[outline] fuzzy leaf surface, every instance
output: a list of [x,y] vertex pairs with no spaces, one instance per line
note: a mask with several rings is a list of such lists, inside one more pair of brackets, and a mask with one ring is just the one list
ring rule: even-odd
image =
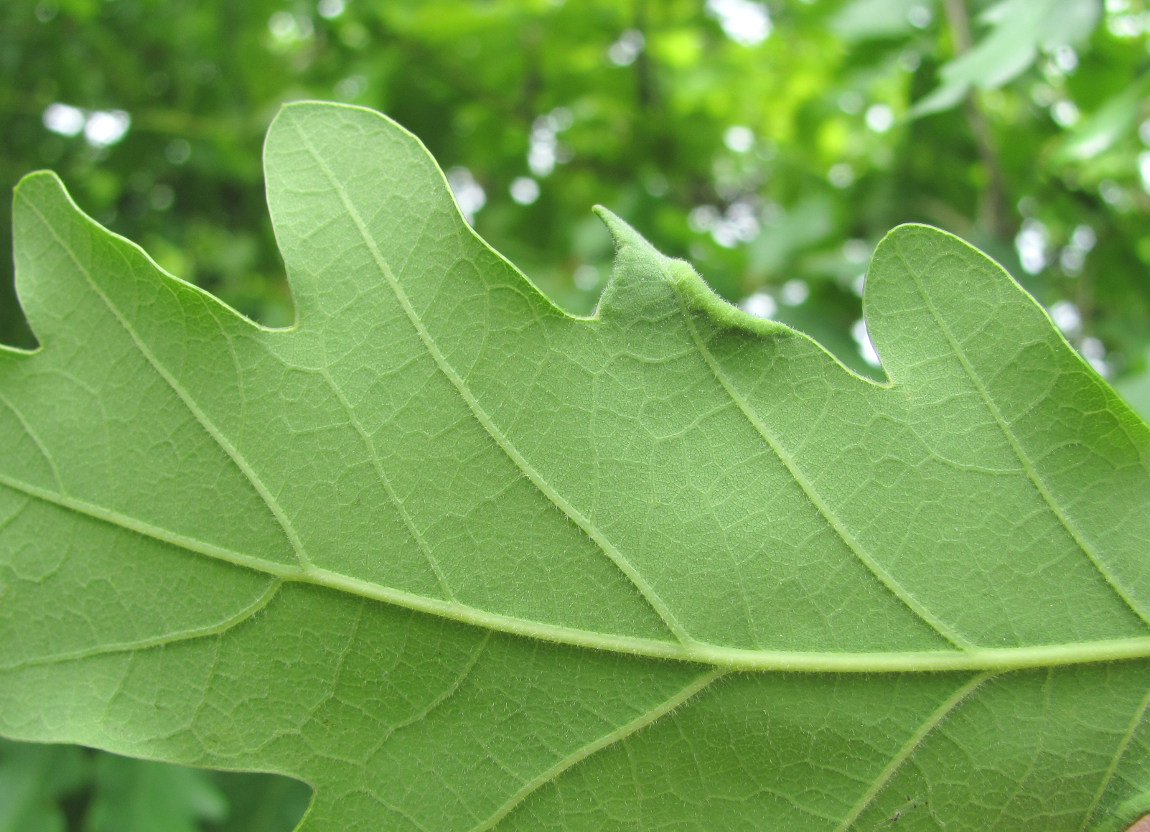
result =
[[1067,345],[1038,306],[991,260],[948,234],[915,225],[897,229],[878,247],[866,281],[866,322],[890,382],[881,385],[852,374],[806,336],[730,308],[684,263],[663,257],[618,218],[602,213],[618,245],[615,273],[593,318],[563,314],[467,227],[436,164],[416,139],[378,113],[308,102],[283,109],[264,148],[269,205],[298,311],[292,329],[266,330],[156,267],[142,251],[83,216],[51,173],[26,177],[15,197],[19,295],[42,348],[0,354],[0,733],[15,739],[74,742],[181,764],[285,773],[314,787],[302,830],[771,829],[1082,829],[1114,827],[1150,805],[1150,739],[1143,718],[1150,699],[1150,430]]

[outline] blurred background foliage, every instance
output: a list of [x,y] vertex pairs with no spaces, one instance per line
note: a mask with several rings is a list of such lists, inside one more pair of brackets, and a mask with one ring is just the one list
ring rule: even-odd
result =
[[[142,245],[168,271],[203,286],[254,319],[273,326],[291,324],[293,311],[263,199],[259,145],[280,103],[302,97],[341,100],[383,110],[419,136],[443,166],[461,207],[480,233],[566,309],[589,313],[610,272],[611,243],[589,208],[599,202],[623,216],[665,252],[691,261],[718,292],[754,314],[773,317],[810,333],[858,371],[879,375],[861,319],[862,278],[874,244],[898,222],[926,222],[951,231],[993,255],[1041,301],[1072,344],[1144,414],[1150,414],[1150,74],[1150,9],[1144,0],[314,0],[5,0],[0,6],[0,179],[6,189],[33,168],[59,171],[80,206],[103,224]],[[0,744],[0,830],[287,830],[302,811],[307,789],[276,777],[214,774],[130,761],[76,749]],[[10,235],[0,240],[0,342],[34,346],[12,291]],[[10,204],[3,202],[0,226],[11,227]]]

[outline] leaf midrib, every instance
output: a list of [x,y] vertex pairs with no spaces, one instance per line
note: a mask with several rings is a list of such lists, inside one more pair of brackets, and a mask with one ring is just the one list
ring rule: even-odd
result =
[[[499,614],[455,602],[444,601],[399,590],[313,566],[307,568],[248,555],[173,532],[102,507],[0,474],[0,486],[165,544],[195,554],[291,582],[309,584],[502,633],[571,646],[646,657],[698,663],[731,670],[819,673],[876,673],[958,671],[998,671],[1150,658],[1150,636],[1118,639],[1020,647],[928,651],[826,652],[745,649],[698,642],[687,644],[625,636],[551,624]],[[144,644],[113,647],[107,653],[141,648]]]
[[[399,590],[314,566],[296,545],[297,564],[286,564],[231,550],[123,515],[110,509],[0,474],[0,484],[34,498],[169,545],[277,578],[279,582],[307,583],[500,632],[585,648],[706,664],[729,670],[813,672],[922,672],[959,670],[1002,671],[1150,657],[1150,636],[1107,640],[1006,648],[971,647],[963,650],[858,652],[819,652],[733,648],[699,642],[672,626],[680,643],[625,636],[545,623],[491,612],[449,600],[444,601]],[[590,535],[642,592],[646,581],[587,520],[550,487],[503,436],[437,348],[372,241],[361,218],[300,130],[305,145],[328,176],[421,339],[441,370],[455,386],[488,433],[544,494]],[[115,307],[92,281],[73,252],[34,203],[25,197],[27,204],[77,266],[147,360],[250,481],[292,539],[292,529],[278,504],[234,449],[140,341]],[[108,646],[100,652],[119,652],[149,647],[152,641]],[[653,607],[670,624],[675,618],[652,590]],[[45,661],[69,661],[72,657],[48,657]],[[176,633],[167,640],[190,637]],[[1019,451],[1020,461],[1029,462]]]

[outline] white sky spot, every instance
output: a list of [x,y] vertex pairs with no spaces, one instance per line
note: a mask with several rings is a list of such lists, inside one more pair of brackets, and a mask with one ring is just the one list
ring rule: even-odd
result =
[[1072,245],[1064,248],[1059,257],[1059,262],[1062,269],[1070,276],[1075,276],[1080,273],[1085,263],[1085,253],[1080,249]]
[[600,277],[598,269],[594,266],[589,264],[583,264],[575,269],[573,276],[573,282],[578,289],[585,291],[589,291],[593,290],[598,286]]
[[351,100],[356,98],[366,90],[368,85],[366,77],[361,74],[353,74],[338,81],[335,85],[334,90],[337,96],[345,100]]
[[1042,73],[1045,79],[1052,84],[1060,85],[1065,82],[1066,75],[1060,68],[1052,56],[1043,62],[1042,67]]
[[855,173],[853,168],[849,163],[842,162],[832,166],[828,172],[828,180],[835,188],[845,188],[850,186],[855,181]]
[[1109,204],[1116,206],[1125,201],[1125,192],[1118,183],[1111,179],[1107,179],[1100,181],[1098,187],[1099,193],[1103,200]]
[[749,127],[741,125],[731,125],[724,133],[723,141],[727,148],[736,153],[744,153],[748,151],[753,147],[754,141],[754,133]]
[[866,273],[861,273],[852,280],[850,286],[851,290],[857,297],[862,297],[864,293],[866,277]]
[[1073,276],[1080,273],[1085,264],[1086,256],[1093,248],[1097,241],[1097,235],[1091,226],[1083,224],[1077,226],[1072,233],[1068,245],[1064,247],[1059,257],[1059,261],[1062,268],[1067,274]]
[[1141,181],[1141,185],[1144,191],[1150,194],[1150,152],[1144,151],[1138,155],[1138,167]]
[[1091,226],[1083,224],[1076,227],[1071,236],[1071,244],[1085,252],[1091,251],[1097,241],[1097,234]]
[[536,177],[546,177],[553,171],[557,162],[569,161],[571,155],[569,149],[559,146],[558,133],[571,127],[574,120],[571,111],[564,107],[558,107],[547,114],[537,117],[533,123],[530,135],[527,162],[530,169]]
[[77,135],[83,130],[86,119],[84,112],[77,107],[57,102],[47,106],[42,115],[43,124],[49,130],[57,134],[71,137]]
[[717,20],[728,38],[744,46],[756,46],[770,35],[772,26],[768,10],[764,4],[750,0],[706,0],[706,10],[709,15]]
[[270,16],[268,22],[268,28],[270,33],[278,40],[292,40],[298,37],[298,29],[296,18],[289,12],[280,10]]
[[810,294],[809,286],[806,281],[797,278],[786,281],[781,288],[780,294],[782,303],[789,306],[796,306],[800,305],[806,301]]
[[894,114],[892,108],[885,104],[879,103],[871,106],[866,110],[865,120],[868,128],[877,133],[884,133],[890,129],[894,123]]
[[1056,65],[1063,73],[1068,74],[1072,73],[1078,66],[1079,61],[1077,52],[1073,47],[1067,44],[1061,44],[1054,49],[1052,57]]
[[688,224],[692,231],[700,233],[709,231],[721,218],[721,214],[717,207],[710,205],[700,205],[691,210],[688,216]]
[[556,143],[553,135],[542,139],[533,133],[531,138],[528,156],[528,166],[537,177],[546,177],[553,171],[557,160]]
[[1041,83],[1036,83],[1031,89],[1029,94],[1033,102],[1037,105],[1043,107],[1049,107],[1056,99],[1056,92],[1049,84]]
[[898,59],[898,64],[901,70],[908,72],[913,72],[918,69],[921,64],[921,56],[919,52],[908,48],[900,53]]
[[535,202],[540,195],[540,187],[537,181],[530,177],[521,176],[514,179],[510,186],[510,194],[512,198],[517,204],[524,205],[529,205]]
[[1023,269],[1030,274],[1037,274],[1048,264],[1047,249],[1049,236],[1046,227],[1039,221],[1032,219],[1026,219],[1015,239],[1015,245]]
[[333,19],[340,16],[345,10],[346,6],[345,0],[320,0],[317,4],[317,10],[320,16],[326,19]]
[[848,90],[839,95],[837,100],[837,104],[841,111],[851,115],[856,114],[862,110],[865,100],[862,94],[855,90]]
[[852,325],[850,332],[857,345],[859,353],[866,363],[876,368],[881,366],[880,360],[868,333],[864,320],[860,318]]
[[120,141],[128,131],[130,126],[130,115],[122,110],[116,110],[108,111],[98,110],[89,115],[84,126],[84,135],[87,142],[94,147],[107,147]]
[[1114,37],[1123,39],[1134,38],[1142,34],[1144,30],[1144,25],[1139,15],[1131,14],[1118,14],[1107,17],[1107,29]]
[[570,109],[566,107],[561,106],[553,109],[547,116],[553,126],[555,131],[560,132],[567,130],[574,124],[574,116]]
[[634,29],[627,29],[608,49],[608,60],[616,66],[628,66],[636,60],[644,47],[645,39],[641,31]]
[[749,201],[737,200],[729,206],[724,214],[720,215],[710,228],[712,237],[717,244],[725,248],[732,248],[739,244],[752,241],[759,235],[761,228],[755,205]]
[[1087,337],[1082,339],[1078,347],[1081,354],[1101,376],[1108,377],[1112,374],[1112,368],[1106,358],[1107,351],[1102,341],[1094,337]]
[[447,179],[459,207],[468,223],[473,225],[475,215],[486,204],[486,195],[484,190],[474,178],[470,170],[465,167],[452,167],[447,174]]
[[871,251],[870,247],[865,240],[855,238],[845,241],[842,248],[842,252],[844,259],[851,263],[864,263],[870,255]]
[[272,48],[274,52],[287,49],[297,42],[311,37],[314,33],[314,26],[310,16],[298,16],[286,11],[280,10],[271,15],[268,20],[268,28],[274,42]]
[[1081,333],[1082,321],[1080,310],[1072,301],[1063,299],[1054,303],[1048,310],[1050,317],[1057,327],[1068,337],[1073,337]]
[[714,242],[724,248],[735,248],[739,241],[739,237],[735,230],[723,219],[713,227],[711,232]]
[[757,292],[741,300],[739,308],[751,315],[758,318],[767,319],[773,318],[777,311],[777,304],[772,296],[764,292]]
[[1140,139],[1144,145],[1150,145],[1150,119],[1146,119],[1139,125],[1138,132]]
[[1077,123],[1080,117],[1080,112],[1077,106],[1072,101],[1066,100],[1059,100],[1052,105],[1051,110],[1051,116],[1056,123],[1063,127],[1069,127]]
[[924,29],[928,27],[933,20],[933,14],[928,6],[922,5],[914,5],[907,12],[907,20],[911,26],[920,29]]

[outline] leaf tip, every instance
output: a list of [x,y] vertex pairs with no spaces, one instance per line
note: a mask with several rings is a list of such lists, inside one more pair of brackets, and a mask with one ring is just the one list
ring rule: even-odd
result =
[[652,254],[661,258],[663,257],[644,237],[629,224],[609,209],[601,205],[595,205],[592,210],[604,224],[611,235],[616,249],[617,256],[621,255],[627,248],[634,248],[646,253]]
[[37,170],[23,176],[13,189],[14,200],[18,201],[21,197],[33,200],[47,192],[53,192],[57,194],[66,194],[66,189],[62,181],[56,173],[50,170]]
[[617,311],[628,310],[625,314],[635,315],[637,306],[645,308],[647,303],[664,303],[671,298],[676,306],[681,305],[704,312],[714,321],[724,327],[769,334],[792,331],[783,325],[755,318],[721,297],[688,262],[664,255],[630,225],[605,207],[596,205],[593,210],[606,226],[614,239],[616,250],[614,271],[600,302],[600,310]]
[[615,314],[626,316],[637,314],[635,306],[642,307],[663,295],[665,287],[672,282],[672,267],[676,262],[661,253],[629,224],[605,207],[597,205],[592,209],[607,228],[613,239],[615,250],[612,274],[598,304],[596,315]]

